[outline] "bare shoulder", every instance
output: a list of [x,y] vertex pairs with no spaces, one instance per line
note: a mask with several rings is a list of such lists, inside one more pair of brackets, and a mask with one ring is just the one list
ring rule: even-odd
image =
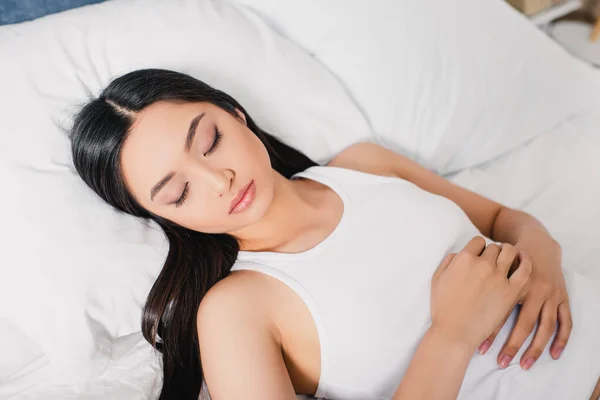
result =
[[205,334],[215,326],[223,327],[225,324],[230,325],[234,324],[238,327],[251,328],[270,323],[271,318],[264,306],[267,301],[264,288],[267,283],[261,274],[251,271],[241,270],[243,271],[235,271],[209,289],[200,304],[197,315],[198,331]]
[[268,400],[295,399],[293,387],[282,356],[281,341],[272,319],[272,314],[264,293],[267,282],[261,274],[253,271],[236,271],[216,284],[207,292],[198,309],[197,318],[197,327],[200,355],[204,374],[211,396],[215,400],[238,398]]
[[358,142],[347,147],[334,157],[328,164],[330,166],[345,168],[382,176],[397,176],[396,169],[400,155],[384,147],[372,142]]

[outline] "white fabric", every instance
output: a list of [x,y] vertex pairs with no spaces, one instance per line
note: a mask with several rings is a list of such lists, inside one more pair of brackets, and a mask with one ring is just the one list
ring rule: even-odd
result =
[[[0,28],[0,110],[0,178],[6,191],[0,198],[0,207],[3,211],[3,248],[0,266],[0,315],[37,345],[50,361],[54,371],[51,378],[57,383],[83,383],[100,375],[110,363],[116,339],[140,331],[141,306],[166,257],[166,241],[155,225],[146,226],[131,217],[113,211],[86,187],[71,167],[70,145],[64,130],[70,126],[70,117],[89,94],[96,95],[115,76],[139,68],[155,67],[173,69],[189,73],[230,94],[244,105],[262,127],[320,162],[324,162],[349,144],[369,136],[369,127],[335,77],[293,43],[279,36],[243,5],[237,6],[225,1],[198,1],[123,0],[109,2],[53,15],[28,23]],[[5,358],[0,356],[0,372],[5,369]],[[15,367],[11,360],[6,369]]]
[[391,396],[410,362],[414,349],[430,324],[429,304],[431,275],[447,253],[460,251],[472,237],[480,234],[459,206],[445,197],[434,195],[405,180],[368,174],[341,168],[316,166],[295,175],[318,181],[332,188],[343,199],[344,211],[338,226],[326,239],[310,250],[297,254],[241,252],[232,270],[251,269],[273,276],[289,286],[304,300],[313,316],[321,345],[321,377],[315,397],[331,399],[383,399]]
[[[0,179],[6,189],[0,197],[0,207],[4,210],[0,264],[0,338],[11,338],[0,342],[0,399],[153,399],[159,382],[157,357],[139,335],[140,308],[166,254],[164,237],[156,229],[112,211],[102,204],[70,169],[69,143],[60,128],[68,128],[70,115],[88,94],[96,94],[113,76],[141,67],[163,67],[187,72],[233,95],[245,106],[260,125],[322,163],[348,144],[369,135],[369,125],[348,99],[338,77],[328,74],[320,64],[293,44],[273,33],[254,15],[225,1],[193,0],[114,0],[17,25],[0,27],[0,110]],[[600,182],[597,154],[600,150],[597,128],[600,112],[567,122],[524,148],[486,166],[463,171],[454,179],[533,213],[552,228],[564,247],[565,267],[592,274],[600,270],[595,230],[599,224]],[[532,96],[540,89],[545,95],[544,101],[523,105],[523,114],[553,104],[566,98],[578,104],[560,82],[575,82],[578,69],[566,67],[562,76],[544,89],[530,85],[515,96]],[[544,69],[531,67],[533,79],[546,68],[566,65],[559,53],[548,53],[548,42],[528,48],[536,54],[536,46],[544,50]],[[503,108],[471,109],[473,121],[494,115],[504,118],[513,116]],[[513,37],[513,43],[530,43],[531,29]],[[513,66],[514,58],[497,57],[498,69]],[[461,13],[473,23],[489,14]],[[536,62],[520,54],[523,72]],[[512,130],[507,142],[530,132]],[[539,176],[545,185],[528,187],[527,183]],[[552,107],[551,121],[566,113]],[[423,124],[438,116],[419,114]],[[488,131],[481,130],[468,140],[477,140]],[[566,149],[574,155],[571,160],[564,157]],[[500,22],[485,27],[499,29]],[[391,142],[396,151],[404,148]],[[512,192],[511,185],[522,189]],[[423,135],[424,143],[432,139]]]
[[563,250],[563,268],[600,280],[600,243],[597,232],[600,221],[600,132],[600,106],[590,111],[564,121],[549,131],[514,151],[488,163],[447,176],[451,181],[506,205],[530,213],[542,222],[561,245]]
[[[160,391],[162,373],[158,356],[138,331],[137,333],[121,337],[112,344],[111,359],[105,370],[98,378],[86,383],[83,387],[79,388],[67,383],[59,383],[52,379],[52,369],[48,357],[43,354],[20,370],[11,376],[0,378],[0,399],[31,400],[47,399],[52,400],[102,400],[106,399],[123,400],[138,400],[157,399]],[[35,345],[23,335],[13,334],[5,338],[11,340],[11,347]],[[2,354],[10,357],[16,357],[15,351]],[[4,333],[0,324],[0,333]]]
[[[405,180],[368,174],[339,168],[317,166],[296,175],[318,181],[330,187],[343,199],[344,213],[338,225],[326,239],[311,249],[297,254],[241,252],[233,270],[251,269],[271,276],[285,283],[302,298],[312,314],[320,341],[321,376],[315,397],[340,400],[391,399],[409,365],[420,340],[431,324],[429,304],[431,276],[447,253],[460,251],[472,237],[481,234],[460,207],[445,197],[434,195]],[[526,372],[519,365],[520,356],[532,340],[534,333],[530,334],[520,351],[505,370],[498,369],[496,358],[501,345],[509,336],[521,306],[516,307],[499,333],[491,351],[482,356],[476,352],[468,366],[458,398],[462,400],[496,399],[507,400],[585,398],[600,374],[600,341],[600,282],[569,271],[565,273],[570,296],[574,325],[568,349],[559,362],[549,356],[550,341],[532,369]]]
[[570,116],[598,103],[599,82],[597,73],[569,55],[503,0],[241,0],[255,8],[276,27],[317,57],[340,78],[369,119],[376,134],[391,148],[407,155],[439,173],[447,173],[487,161],[525,142]]
[[[600,161],[597,155],[600,154],[600,108],[568,120],[511,153],[478,167],[467,169],[449,177],[454,182],[512,207],[523,209],[540,219],[563,246],[563,269],[583,274],[600,281],[600,244],[597,239],[597,228],[600,224]],[[138,335],[138,343],[117,342],[112,346],[115,351],[104,375],[108,378],[91,381],[80,393],[71,387],[54,385],[43,378],[49,374],[48,365],[37,366],[18,378],[0,383],[0,398],[25,400],[42,398],[50,400],[78,399],[93,400],[103,400],[108,397],[117,400],[141,400],[157,398],[153,394],[159,384],[156,376],[159,369],[158,361],[142,338]],[[502,342],[497,340],[488,354],[498,354]],[[544,400],[562,400],[566,397],[548,396]],[[0,354],[4,354],[10,347],[1,347]],[[14,340],[9,346],[13,347],[18,344]],[[24,342],[30,345],[30,341],[24,338]],[[11,398],[9,394],[19,393]]]
[[50,377],[51,373],[48,360],[39,346],[16,327],[5,319],[0,318],[0,353],[2,357],[0,364],[0,399],[6,399],[32,387],[46,382]]

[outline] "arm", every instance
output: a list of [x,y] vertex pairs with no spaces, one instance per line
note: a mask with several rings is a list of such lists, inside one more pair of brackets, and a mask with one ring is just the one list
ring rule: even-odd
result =
[[407,157],[373,143],[364,143],[352,144],[336,156],[329,164],[340,167],[353,169],[368,173],[386,176],[395,176],[409,181],[429,192],[446,197],[459,205],[482,234],[495,240],[492,236],[496,218],[500,213],[504,206],[478,194],[454,184]]
[[544,240],[545,244],[554,247],[560,247],[557,241],[553,239],[549,232],[539,221],[529,214],[518,210],[503,207],[498,214],[495,220],[492,233],[494,241],[510,243],[515,245],[529,242],[533,240]]
[[519,293],[528,281],[531,271],[531,259],[525,254],[519,258],[520,266],[511,277],[507,279],[507,272],[516,257],[516,249],[509,244],[501,248],[495,244],[487,246],[482,237],[474,237],[458,255],[449,253],[434,273],[431,280],[431,300],[430,304],[432,323],[418,347],[410,365],[393,399],[398,400],[418,399],[429,400],[457,399],[466,370],[475,348],[489,333],[506,313],[513,308]]
[[202,301],[198,311],[197,325],[202,365],[208,389],[213,400],[235,399],[260,400],[296,400],[296,395],[282,356],[280,337],[269,317],[265,307],[256,305],[256,294],[246,293],[241,285],[235,285],[235,278],[232,276],[218,283],[210,290]]
[[469,362],[475,349],[452,339],[432,325],[422,339],[414,355],[410,365],[394,395],[393,400],[418,399],[437,400],[456,399],[458,395]]
[[[482,234],[498,242],[509,243],[529,254],[533,260],[534,269],[528,286],[518,303],[524,304],[516,325],[513,329],[511,335],[498,356],[498,363],[503,366],[502,359],[505,354],[509,359],[503,358],[507,364],[516,354],[534,328],[536,321],[540,319],[539,327],[530,346],[521,356],[521,366],[528,369],[527,359],[537,360],[554,332],[558,314],[559,327],[551,348],[551,355],[557,360],[567,344],[572,328],[572,321],[566,285],[561,266],[562,251],[558,243],[538,220],[527,213],[506,207],[485,197],[454,184],[410,159],[373,143],[356,143],[345,149],[331,161],[330,165],[353,169],[369,173],[388,176],[396,176],[409,181],[429,192],[446,197],[459,205]],[[490,347],[499,331],[505,323],[505,319],[482,346],[483,354]],[[509,275],[513,273],[514,268],[509,271]]]
[[358,170],[369,173],[387,176],[395,176],[409,181],[429,192],[446,197],[459,205],[482,234],[496,241],[516,245],[520,239],[530,236],[540,236],[554,242],[549,233],[539,221],[527,213],[509,208],[467,189],[456,185],[408,158],[376,144],[364,142],[351,145],[334,158],[329,164],[336,166]]

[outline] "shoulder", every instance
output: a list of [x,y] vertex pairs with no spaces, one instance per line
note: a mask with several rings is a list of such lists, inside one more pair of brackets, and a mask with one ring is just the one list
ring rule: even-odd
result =
[[266,282],[261,274],[251,271],[243,270],[233,272],[210,288],[202,300],[197,312],[197,321],[198,333],[210,341],[212,336],[211,332],[218,331],[219,335],[226,334],[225,326],[237,329],[269,329],[272,319],[269,313],[267,293]]
[[369,142],[359,142],[349,146],[335,156],[327,165],[330,166],[350,169],[370,174],[388,177],[398,177],[397,170],[397,162],[400,155],[375,143]]
[[263,294],[265,282],[258,273],[251,271],[235,271],[212,287],[204,297],[198,309],[197,320],[198,343],[204,376],[213,399],[252,398],[271,399],[294,398],[294,393],[282,354],[281,338],[271,321],[272,317],[269,304],[264,300],[268,295]]
[[278,329],[273,321],[272,308],[267,300],[269,291],[261,274],[253,271],[243,270],[233,272],[210,288],[198,307],[196,325],[201,356],[206,366],[221,367],[230,362],[228,357],[223,358],[235,349],[239,352],[245,352],[248,348],[259,342],[266,346],[280,346],[281,340]]

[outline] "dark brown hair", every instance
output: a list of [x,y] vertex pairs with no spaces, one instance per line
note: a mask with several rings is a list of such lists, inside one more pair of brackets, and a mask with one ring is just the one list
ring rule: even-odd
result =
[[236,108],[245,115],[248,128],[260,139],[268,151],[273,168],[287,178],[316,164],[306,156],[261,130],[240,104],[228,95],[187,74],[161,69],[144,69],[128,73],[113,80],[98,97],[85,104],[76,115],[70,135],[75,169],[88,186],[114,208],[137,217],[153,220],[162,228],[169,242],[169,251],[163,267],[150,291],[143,310],[141,329],[146,340],[162,353],[163,365],[163,384],[160,399],[197,399],[201,391],[203,375],[198,342],[196,320],[197,309],[204,295],[217,282],[227,276],[238,255],[240,245],[233,236],[226,234],[209,234],[187,229],[148,211],[138,204],[125,185],[119,161],[121,149],[137,113],[157,101],[168,101],[181,103],[208,102],[236,116]]

